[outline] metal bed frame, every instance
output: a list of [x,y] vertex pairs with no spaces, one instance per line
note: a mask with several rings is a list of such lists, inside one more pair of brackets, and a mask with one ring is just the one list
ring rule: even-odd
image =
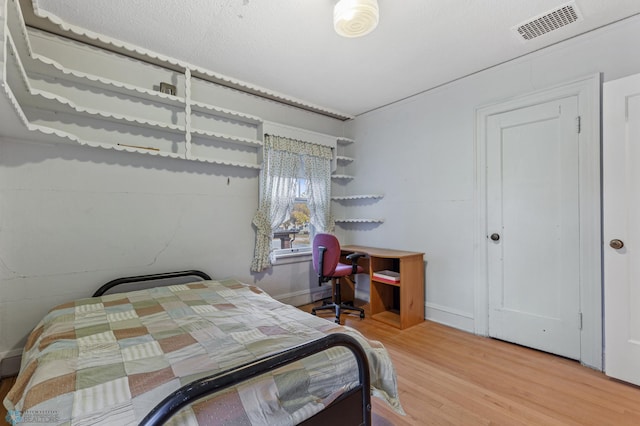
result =
[[[307,426],[334,424],[347,425],[371,425],[371,415],[370,376],[367,357],[361,345],[351,336],[339,333],[334,333],[317,340],[238,366],[220,373],[193,381],[170,394],[146,415],[140,424],[142,426],[162,425],[181,409],[198,400],[239,383],[336,346],[342,346],[351,351],[356,359],[359,376],[358,385],[338,398],[323,410],[300,424]],[[148,281],[165,280],[187,277],[197,277],[203,280],[212,280],[208,274],[197,270],[182,271],[118,278],[105,284],[94,293],[92,297],[99,297],[118,285]]]

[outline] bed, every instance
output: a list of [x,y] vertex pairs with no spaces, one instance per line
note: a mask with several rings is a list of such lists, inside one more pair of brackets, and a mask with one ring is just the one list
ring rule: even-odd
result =
[[[357,331],[311,315],[277,301],[255,286],[242,283],[234,279],[216,280],[199,271],[180,272],[118,279],[104,285],[92,297],[74,301],[55,307],[38,324],[26,340],[19,377],[3,402],[14,423],[90,425],[144,424],[195,425],[199,424],[276,425],[299,424],[370,424],[371,414],[370,394],[383,399],[401,414],[395,372],[387,352],[379,342],[367,340]],[[120,293],[105,293],[120,285],[178,278],[183,282]]]

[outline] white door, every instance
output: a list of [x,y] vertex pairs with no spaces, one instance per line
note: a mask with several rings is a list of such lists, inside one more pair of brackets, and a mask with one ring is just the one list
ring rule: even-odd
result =
[[638,252],[640,245],[640,74],[605,83],[603,90],[603,151],[604,243],[605,359],[605,373],[610,376],[640,385],[640,256]]
[[489,336],[580,360],[580,250],[579,191],[578,96],[570,96],[557,100],[542,103],[490,116],[487,122],[487,265],[489,288]]

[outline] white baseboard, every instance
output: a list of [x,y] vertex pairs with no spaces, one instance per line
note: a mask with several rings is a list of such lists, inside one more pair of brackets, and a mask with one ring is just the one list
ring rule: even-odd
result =
[[355,290],[355,295],[354,295],[357,300],[368,302],[370,301],[370,293],[367,288],[367,291],[359,290],[357,287]]
[[283,303],[295,306],[299,306],[314,302],[331,297],[331,287],[319,287],[318,290],[312,291],[307,289],[294,292],[271,296],[275,299]]
[[467,332],[474,333],[474,329],[475,323],[473,315],[466,312],[456,310],[431,303],[425,303],[425,318],[432,321],[456,328]]
[[[325,299],[333,297],[331,293],[332,289],[329,285],[325,287],[320,287],[316,290],[304,290],[272,296],[275,299],[283,303],[295,306],[299,306]],[[355,295],[356,299],[364,301],[369,301],[370,293],[367,291],[362,291],[356,288]]]

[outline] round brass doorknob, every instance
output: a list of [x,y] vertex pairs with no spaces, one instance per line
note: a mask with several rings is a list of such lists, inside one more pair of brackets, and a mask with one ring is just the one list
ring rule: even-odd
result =
[[609,244],[611,248],[618,250],[624,247],[624,242],[618,239],[612,239]]
[[491,240],[494,241],[499,241],[500,237],[500,235],[496,233],[493,233],[490,237]]

